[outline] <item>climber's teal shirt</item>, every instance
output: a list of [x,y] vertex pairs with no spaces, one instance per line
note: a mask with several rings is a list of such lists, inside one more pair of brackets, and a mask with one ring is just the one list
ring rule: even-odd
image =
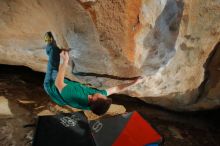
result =
[[106,90],[100,90],[95,88],[91,88],[84,85],[78,82],[67,80],[69,79],[65,79],[64,81],[66,84],[66,86],[62,89],[61,94],[58,90],[55,85],[55,82],[53,81],[49,82],[51,83],[47,85],[47,92],[50,96],[53,101],[59,105],[64,106],[64,105],[68,105],[75,108],[86,110],[90,110],[90,108],[88,102],[88,95],[92,95],[96,93],[99,93],[103,95],[107,96],[107,94]]
[[50,83],[44,84],[44,86],[45,90],[50,97],[52,101],[56,103],[61,106],[67,105],[67,104],[61,96],[58,90],[55,85],[55,82],[53,81],[48,82]]
[[101,90],[94,88],[88,87],[78,82],[71,81],[67,79],[64,80],[64,81],[66,85],[62,90],[61,93],[61,95],[65,102],[69,105],[73,107],[81,109],[85,109],[90,110],[90,108],[88,102],[88,95],[92,95],[96,93],[99,93],[104,95],[107,96],[107,94],[106,90]]

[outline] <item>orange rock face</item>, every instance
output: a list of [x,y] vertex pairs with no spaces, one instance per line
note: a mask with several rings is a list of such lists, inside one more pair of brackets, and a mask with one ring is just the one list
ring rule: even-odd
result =
[[[136,52],[135,47],[135,41],[134,39],[136,34],[140,31],[141,27],[140,20],[139,22],[139,17],[142,1],[140,0],[132,1],[128,1],[120,0],[116,2],[112,1],[104,0],[103,1],[99,1],[96,3],[82,3],[81,1],[82,6],[89,12],[98,30],[98,31],[102,31],[103,27],[102,25],[104,25],[104,29],[108,29],[112,31],[106,32],[105,33],[110,36],[113,42],[113,43],[118,42],[117,45],[110,48],[109,49],[113,48],[119,52],[126,58],[129,63],[134,64],[135,60],[135,56]],[[108,9],[102,9],[104,6],[104,8],[108,7]],[[99,18],[97,19],[97,14]],[[106,46],[107,48],[110,46]]]

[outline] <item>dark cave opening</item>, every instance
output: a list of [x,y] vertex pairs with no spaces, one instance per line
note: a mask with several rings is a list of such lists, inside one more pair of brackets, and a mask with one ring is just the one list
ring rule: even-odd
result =
[[31,69],[27,67],[23,66],[7,65],[2,65],[1,63],[0,68],[0,76],[1,80],[9,79],[14,76],[18,75],[18,77],[27,82],[32,82],[33,84],[40,85],[43,83],[43,78],[44,80],[45,73],[34,71]]
[[[201,84],[199,88],[199,95],[196,102],[203,99],[204,98],[214,98],[212,97],[213,95],[212,90],[214,89],[218,89],[220,88],[218,84],[220,81],[220,75],[219,77],[220,69],[220,59],[219,61],[220,53],[220,42],[218,42],[215,46],[213,50],[210,54],[205,64],[203,65],[205,70],[205,75],[204,80]],[[220,97],[220,92],[213,92],[215,93],[214,95],[218,97],[219,95]],[[219,106],[215,108],[219,108],[220,106]]]

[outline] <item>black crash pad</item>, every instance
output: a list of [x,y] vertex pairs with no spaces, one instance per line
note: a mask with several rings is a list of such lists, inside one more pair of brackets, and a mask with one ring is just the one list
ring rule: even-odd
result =
[[75,113],[61,114],[53,116],[41,116],[38,118],[38,122],[33,142],[33,146],[125,146],[158,146],[162,142],[162,138],[158,132],[152,127],[150,123],[146,120],[137,112],[132,112],[107,118],[100,119],[98,120],[88,121],[86,117],[83,112],[77,112]]

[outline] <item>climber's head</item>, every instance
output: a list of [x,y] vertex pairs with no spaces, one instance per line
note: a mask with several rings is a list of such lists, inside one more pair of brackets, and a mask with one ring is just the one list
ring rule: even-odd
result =
[[97,93],[93,95],[90,95],[88,96],[90,108],[91,108],[91,111],[97,115],[101,115],[105,114],[108,110],[112,102],[112,100],[101,94]]
[[47,44],[51,43],[55,41],[53,36],[51,32],[46,32],[44,36],[44,39]]

